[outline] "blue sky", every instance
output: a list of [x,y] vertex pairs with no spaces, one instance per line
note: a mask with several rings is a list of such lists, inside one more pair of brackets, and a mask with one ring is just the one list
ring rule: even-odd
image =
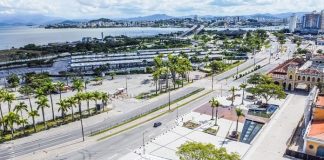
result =
[[0,0],[0,15],[27,14],[39,14],[48,16],[70,18],[87,18],[104,17],[119,18],[139,16],[143,16],[153,14],[166,14],[174,16],[196,15],[214,15],[218,16],[231,15],[244,15],[258,13],[275,13],[292,12],[320,10],[324,9],[324,0]]

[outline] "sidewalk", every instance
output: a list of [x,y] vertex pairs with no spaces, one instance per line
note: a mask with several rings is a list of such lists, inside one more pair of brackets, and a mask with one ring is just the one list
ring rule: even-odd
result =
[[[90,137],[86,137],[86,138],[85,142],[80,142],[82,141],[81,139],[69,142],[52,147],[32,153],[17,157],[14,158],[17,159],[31,159],[35,160],[35,156],[38,159],[47,159],[50,157],[54,157],[59,154],[65,154],[82,149],[85,147],[93,145],[99,141],[110,137],[118,134],[124,131],[128,130],[145,123],[161,115],[169,113],[168,109],[168,105],[167,107],[157,111],[138,119],[103,133]],[[204,90],[187,98],[176,103],[171,105],[171,111],[175,109],[177,108],[175,107],[181,106],[205,95],[205,94],[209,94],[210,91],[206,90]]]
[[248,160],[255,160],[259,159],[266,160],[274,160],[287,159],[283,156],[287,146],[286,144],[289,138],[293,133],[294,130],[303,114],[305,106],[306,95],[291,94],[285,105],[281,107],[279,111],[265,127],[261,134],[256,138],[252,144],[252,146],[249,150],[247,154],[242,158]]

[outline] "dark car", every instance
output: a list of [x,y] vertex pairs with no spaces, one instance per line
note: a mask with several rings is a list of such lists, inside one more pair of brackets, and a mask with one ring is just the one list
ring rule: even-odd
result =
[[154,127],[156,128],[157,127],[161,126],[163,124],[160,122],[155,122],[153,126]]

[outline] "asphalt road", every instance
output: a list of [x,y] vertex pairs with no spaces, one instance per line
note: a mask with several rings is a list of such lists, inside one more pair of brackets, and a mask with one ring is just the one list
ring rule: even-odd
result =
[[[175,121],[177,117],[177,112],[176,110],[171,113],[158,118],[153,121],[150,121],[140,126],[107,139],[103,140],[99,142],[95,145],[87,147],[81,150],[64,155],[58,155],[52,159],[60,160],[64,159],[75,160],[98,159],[103,159],[116,160],[128,153],[131,152],[142,145],[143,139],[143,134],[145,131],[145,141],[147,142],[148,140],[158,136],[162,133],[165,132],[175,126]],[[179,117],[184,114],[185,114],[207,102],[214,96],[219,95],[216,91],[203,97],[191,102],[188,104],[178,109]],[[153,127],[153,123],[157,121],[162,122],[162,126],[155,128]]]
[[[81,138],[81,129],[71,130],[71,131],[53,136],[46,137],[39,139],[35,141],[25,143],[17,145],[13,145],[13,147],[2,149],[0,149],[0,159],[8,159],[34,152],[35,151],[40,150],[64,143]],[[129,112],[113,118],[103,121],[91,126],[84,128],[85,135],[90,135],[90,133],[99,129],[104,129],[116,125],[133,117],[138,115],[143,114],[153,109],[165,104],[168,104],[168,96],[158,99],[149,104]],[[200,88],[194,87],[187,87],[189,88],[184,88],[175,93],[171,93],[171,101],[175,100],[191,93],[195,91]]]

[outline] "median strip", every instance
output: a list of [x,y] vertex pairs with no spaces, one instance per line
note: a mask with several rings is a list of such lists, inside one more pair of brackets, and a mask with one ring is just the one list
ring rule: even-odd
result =
[[[140,120],[134,124],[130,126],[115,132],[115,133],[110,134],[102,137],[97,140],[99,141],[108,138],[123,132],[136,127],[144,123],[152,120],[157,118],[170,112],[169,110],[163,111],[161,110],[167,107],[169,105],[162,105],[159,109],[146,114],[136,118],[137,119],[132,119],[126,122],[119,125],[113,127],[92,135],[91,136],[99,135],[99,134],[107,132],[124,125],[128,124],[137,120]],[[180,105],[172,107],[172,111],[177,108],[179,108],[189,103],[206,95],[212,92],[213,91],[209,91],[207,92],[202,94],[196,97],[185,102]],[[171,103],[172,104],[176,103],[187,98],[192,96],[204,90],[205,89],[200,89],[196,91],[198,92],[194,92],[176,100]],[[157,114],[151,117],[145,117],[152,113],[155,114],[153,113]],[[161,111],[161,113],[156,113],[159,111]],[[139,119],[144,118],[141,120]]]

